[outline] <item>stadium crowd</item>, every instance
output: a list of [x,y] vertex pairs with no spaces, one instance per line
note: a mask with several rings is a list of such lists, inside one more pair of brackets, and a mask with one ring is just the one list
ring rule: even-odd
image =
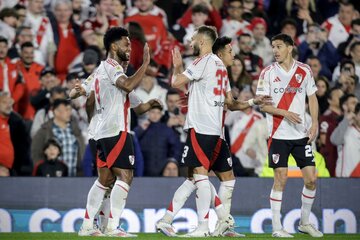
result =
[[[69,102],[68,95],[78,81],[84,81],[96,68],[105,55],[102,39],[107,29],[117,25],[129,29],[132,51],[126,74],[133,74],[142,64],[144,43],[149,43],[152,58],[143,80],[135,92],[143,102],[156,98],[163,102],[163,107],[155,107],[145,114],[139,116],[132,114],[131,127],[133,131],[136,168],[136,176],[186,176],[186,170],[181,165],[181,155],[186,137],[183,127],[187,113],[185,93],[172,89],[170,85],[172,71],[171,50],[176,47],[180,49],[186,66],[194,60],[190,45],[191,37],[197,27],[205,24],[215,26],[220,36],[227,36],[233,39],[232,44],[235,55],[233,65],[227,69],[233,96],[244,101],[254,97],[261,70],[273,62],[273,56],[270,38],[280,32],[290,35],[296,43],[295,58],[310,66],[318,88],[317,95],[320,109],[319,132],[313,147],[318,176],[325,177],[360,177],[360,5],[360,1],[308,0],[125,0],[1,0],[0,5],[0,176],[96,176],[96,155],[88,144],[88,118],[86,110],[86,96]],[[267,177],[273,174],[267,163],[267,125],[263,114],[255,107],[247,110],[227,113],[225,122],[227,139],[233,156],[233,167],[236,176],[252,176]],[[296,177],[301,173],[290,156],[289,174]],[[308,114],[307,118],[311,126],[311,118]]]

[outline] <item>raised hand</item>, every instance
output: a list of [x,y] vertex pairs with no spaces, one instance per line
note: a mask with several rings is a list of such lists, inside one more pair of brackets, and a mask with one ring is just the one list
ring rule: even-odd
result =
[[175,68],[180,67],[181,67],[183,63],[181,53],[180,55],[179,47],[178,49],[177,47],[172,50],[173,65]]
[[74,88],[77,94],[81,96],[85,96],[86,95],[86,91],[85,90],[81,85],[80,80],[79,82],[77,78],[77,83],[76,81],[75,86]]
[[289,111],[287,111],[284,117],[289,121],[294,124],[300,124],[302,121],[299,114]]
[[143,60],[143,64],[144,64],[148,65],[150,62],[150,52],[149,47],[147,43],[145,43],[144,47]]

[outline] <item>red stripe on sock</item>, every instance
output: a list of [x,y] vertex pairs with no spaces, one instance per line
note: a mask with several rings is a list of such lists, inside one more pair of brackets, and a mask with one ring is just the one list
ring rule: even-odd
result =
[[87,209],[86,208],[85,218],[88,219],[89,219],[89,217]]
[[275,199],[270,197],[270,200],[280,202],[282,202],[282,200]]
[[110,210],[109,218],[113,218],[112,215],[111,211]]
[[209,217],[209,211],[204,218],[204,219],[208,219]]
[[202,181],[207,180],[207,178],[203,179],[197,180],[196,179],[195,184]]
[[215,207],[216,207],[222,204],[222,203],[218,196],[215,196]]
[[128,190],[122,186],[118,184],[115,184],[120,187],[125,191],[128,192]]
[[315,197],[308,196],[303,193],[302,194],[303,196],[310,199],[314,199],[316,197],[314,196]]
[[173,212],[173,203],[171,202],[167,210]]

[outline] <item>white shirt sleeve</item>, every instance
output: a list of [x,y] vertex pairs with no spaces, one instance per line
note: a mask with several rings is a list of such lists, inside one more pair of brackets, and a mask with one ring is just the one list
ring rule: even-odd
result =
[[265,69],[263,69],[260,75],[260,76],[257,87],[256,94],[257,95],[270,95],[270,82],[269,71],[266,67]]
[[130,106],[131,108],[135,108],[141,104],[142,102],[139,97],[135,94],[135,91],[131,91],[129,94]]
[[126,76],[123,69],[121,65],[115,65],[115,66],[105,61],[105,69],[112,84],[116,85],[116,80],[121,76]]
[[204,73],[206,69],[206,66],[208,62],[210,59],[210,57],[204,57],[206,58],[198,59],[194,60],[192,64],[189,65],[183,73],[190,81],[196,80],[200,80]]
[[94,77],[94,73],[93,73],[86,79],[85,79],[81,85],[84,89],[86,93],[86,96],[89,96],[90,93],[93,89],[92,88]]
[[307,96],[313,95],[317,90],[318,90],[314,79],[311,70],[309,70],[309,71],[306,75],[306,92]]

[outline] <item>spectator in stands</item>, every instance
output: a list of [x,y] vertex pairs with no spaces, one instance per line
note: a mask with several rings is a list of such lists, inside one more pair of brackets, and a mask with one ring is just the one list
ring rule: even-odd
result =
[[319,124],[320,128],[319,140],[320,144],[319,151],[324,157],[326,161],[326,166],[329,171],[331,176],[335,176],[335,169],[337,158],[337,151],[336,147],[330,141],[330,137],[333,131],[338,124],[341,116],[341,111],[340,104],[339,100],[342,96],[344,94],[342,90],[338,88],[332,88],[329,93],[328,101],[329,103],[329,107],[322,116],[320,116]]
[[198,5],[194,5],[192,8],[191,22],[185,29],[186,34],[185,35],[182,42],[183,44],[189,46],[191,42],[191,39],[194,33],[197,28],[203,25],[205,25],[206,20],[208,19],[209,11],[209,10],[206,5],[202,4],[196,4]]
[[40,76],[41,88],[37,93],[30,96],[30,101],[32,105],[35,109],[35,111],[37,111],[42,108],[49,104],[49,95],[50,91],[52,88],[60,85],[60,80],[56,77],[54,69],[50,67],[46,67],[41,71]]
[[185,121],[185,115],[181,113],[179,106],[180,99],[180,95],[179,92],[173,89],[169,89],[166,95],[166,109],[167,109],[161,119],[161,122],[166,124],[166,125],[174,130],[179,136],[181,143],[184,144],[186,140],[186,134],[183,129],[183,128]]
[[166,164],[163,170],[162,171],[162,176],[167,177],[178,177],[179,175],[179,170],[178,163],[175,159],[171,159],[171,157]]
[[0,11],[0,36],[1,36],[5,37],[8,41],[9,47],[11,47],[12,46],[15,39],[15,30],[17,26],[17,14],[15,9],[11,8],[5,8]]
[[168,26],[168,23],[167,16],[166,12],[162,9],[154,4],[154,0],[135,0],[134,3],[135,6],[129,10],[127,15],[130,16],[132,16],[146,12],[148,14],[152,16],[158,17],[162,20],[164,25],[167,29]]
[[353,43],[358,42],[360,41],[360,18],[356,18],[358,19],[354,19],[351,23],[351,27],[349,36],[345,42],[340,43],[337,49],[339,54],[341,57],[342,58],[350,58],[350,48]]
[[46,143],[49,139],[54,138],[59,142],[62,147],[62,158],[64,162],[68,167],[68,176],[75,176],[80,175],[80,170],[81,162],[85,147],[83,138],[80,130],[75,121],[71,121],[71,115],[72,111],[70,103],[66,100],[62,99],[56,99],[52,105],[54,116],[55,117],[44,123],[34,137],[31,146],[31,153],[34,164],[37,164],[43,157],[43,149]]
[[34,53],[35,49],[32,42],[26,42],[21,45],[21,49],[20,58],[16,63],[17,68],[21,73],[23,77],[26,86],[24,95],[21,100],[19,108],[19,112],[23,117],[24,119],[32,121],[34,117],[35,113],[35,109],[30,103],[30,97],[38,91],[39,91],[41,87],[40,78],[40,74],[44,66],[34,62]]
[[270,64],[273,60],[272,47],[270,43],[270,41],[266,36],[267,28],[267,24],[265,20],[262,18],[256,17],[252,19],[251,24],[251,29],[253,34],[254,40],[253,53],[259,56],[263,59],[263,65],[266,66]]
[[287,0],[286,5],[286,9],[288,17],[290,17],[294,19],[297,23],[297,32],[299,35],[307,31],[307,28],[311,25],[315,23],[319,24],[323,22],[323,19],[321,15],[317,10],[316,12],[316,4],[315,0],[300,0],[302,1],[296,0]]
[[134,129],[134,133],[135,132],[139,140],[144,159],[144,176],[160,176],[167,162],[168,158],[173,158],[180,161],[181,152],[181,148],[179,138],[177,134],[170,128],[165,124],[160,122],[162,115],[162,107],[156,106],[151,109],[148,113],[149,117],[149,121],[142,124]]
[[220,33],[221,36],[227,36],[235,40],[239,34],[239,33],[248,32],[247,28],[250,24],[246,21],[242,19],[243,7],[243,1],[241,0],[229,0],[229,2],[227,8],[228,17],[222,20],[222,27]]
[[195,5],[202,4],[208,8],[209,13],[209,17],[207,23],[206,21],[206,25],[214,26],[217,30],[219,32],[222,26],[222,20],[220,14],[217,9],[213,7],[210,0],[195,0],[191,2],[192,6],[187,9],[187,10],[179,20],[178,18],[178,24],[185,28],[192,22],[192,9]]
[[18,3],[18,4],[15,5],[14,8],[16,10],[17,18],[18,22],[17,20],[17,28],[18,28],[23,25],[26,19],[26,7],[23,5]]
[[53,66],[53,60],[51,57],[55,50],[54,40],[53,35],[53,31],[49,20],[44,11],[44,0],[28,0],[27,12],[26,17],[25,24],[31,27],[33,35],[35,36],[34,40],[34,44],[36,48],[40,50],[42,54],[43,61],[39,62],[43,64],[45,62],[52,66]]
[[83,30],[91,29],[92,30],[98,35],[98,37],[102,39],[104,34],[108,29],[109,28],[117,26],[117,20],[113,17],[112,12],[112,0],[94,0],[93,2],[95,5],[96,9],[96,13],[95,17],[88,19],[84,21],[82,26]]
[[308,26],[306,35],[306,39],[298,46],[299,54],[299,61],[305,62],[309,56],[317,56],[321,63],[322,69],[327,72],[332,72],[336,66],[339,60],[338,54],[336,49],[331,42],[327,40],[327,34],[325,29],[321,28],[316,24],[312,24]]
[[14,100],[14,110],[18,112],[18,104],[20,100],[23,96],[25,92],[25,85],[21,75],[19,75],[18,70],[15,64],[11,63],[9,58],[7,57],[8,49],[8,42],[6,38],[0,36],[0,90],[4,91],[9,93],[10,97]]
[[298,37],[297,28],[297,24],[295,20],[291,18],[286,18],[286,19],[282,21],[281,26],[281,33],[287,34],[288,35],[293,39],[296,46],[298,46],[300,43],[301,42],[299,38]]
[[117,26],[124,26],[124,22],[126,6],[125,0],[113,0],[112,3],[112,13],[113,17],[117,20]]
[[47,99],[48,103],[42,108],[37,111],[35,115],[30,134],[32,138],[34,137],[37,132],[45,122],[46,122],[53,118],[53,110],[51,107],[55,100],[60,99],[66,99],[66,94],[65,89],[59,86],[54,86],[56,87],[51,88],[49,93],[51,98]]
[[[160,51],[161,45],[167,38],[167,29],[164,23],[162,18],[157,15],[152,15],[153,4],[140,4],[141,8],[138,13],[125,18],[125,24],[131,22],[135,22],[139,23],[145,33],[145,37],[149,45],[150,50],[154,53],[155,52]],[[143,1],[147,3],[154,1],[152,0],[136,0],[141,2]]]
[[[360,177],[360,158],[359,154],[360,148],[360,103],[357,103],[353,109],[349,108],[345,109],[345,114],[344,118],[340,123],[331,136],[331,142],[338,146],[338,159],[336,165],[336,177]],[[356,102],[351,100],[347,100],[349,101]],[[354,97],[351,98],[354,99]]]
[[263,62],[262,58],[252,52],[254,44],[254,40],[251,35],[247,33],[244,33],[239,36],[239,47],[240,51],[239,54],[244,60],[244,66],[246,71],[251,75],[252,79],[257,79],[263,66]]
[[356,17],[356,11],[354,7],[353,3],[352,3],[348,1],[340,1],[340,7],[338,13],[338,14],[327,19],[322,25],[325,29],[326,28],[329,33],[328,38],[330,42],[332,42],[336,49],[339,45],[339,44],[347,40],[349,36],[351,25],[352,20]]
[[330,70],[330,69],[325,68],[325,69],[323,68],[321,63],[318,57],[314,56],[315,55],[311,55],[307,58],[306,62],[310,67],[312,71],[313,75],[314,78],[322,76],[326,77],[328,79],[332,79],[332,73]]
[[[345,75],[348,76],[360,76],[360,65],[355,65],[355,63],[350,59],[345,59],[340,62],[340,63],[334,70],[333,72],[332,79],[333,82],[339,81],[340,78]],[[355,43],[356,45],[358,44],[356,43]],[[353,51],[355,49],[354,47]],[[360,44],[359,45],[360,47]]]
[[72,13],[72,4],[70,0],[56,0],[53,6],[53,10],[55,18],[50,18],[53,31],[55,45],[57,50],[54,57],[54,67],[58,78],[62,81],[64,81],[68,72],[68,67],[70,64],[80,52],[82,48],[82,44],[81,33],[80,27],[74,22],[73,22],[71,17]]
[[233,65],[230,67],[228,67],[228,75],[230,83],[230,85],[232,89],[236,88],[237,94],[234,94],[235,97],[237,97],[240,91],[247,85],[251,84],[252,80],[250,74],[246,71],[244,62],[243,58],[238,55],[235,55],[234,58]]
[[73,62],[74,65],[71,67],[70,72],[72,73],[76,73],[79,79],[84,80],[89,77],[100,63],[101,58],[100,51],[96,46],[90,46],[81,54],[77,57],[76,61]]
[[329,105],[328,99],[329,91],[329,83],[326,77],[320,76],[319,77],[315,77],[315,80],[318,90],[316,93],[319,105],[319,111],[320,115],[323,115],[326,110],[328,109]]
[[68,168],[65,163],[60,160],[61,152],[61,147],[57,140],[53,139],[49,139],[45,144],[45,145],[43,149],[43,160],[39,161],[35,167],[34,166],[33,176],[44,177],[63,177],[68,176]]
[[30,143],[30,139],[28,133],[27,133],[25,124],[22,118],[16,113],[12,110],[13,100],[7,92],[0,91],[0,159],[0,168],[8,175],[29,175],[31,166],[29,149]]
[[[26,42],[34,42],[34,36],[32,32],[31,27],[25,26],[20,26],[16,31],[16,37],[15,42],[11,48],[9,50],[8,55],[11,59],[16,61],[17,58],[20,58],[21,50],[21,45],[25,43]],[[39,49],[34,48],[34,61],[42,65],[46,64],[41,52]]]

